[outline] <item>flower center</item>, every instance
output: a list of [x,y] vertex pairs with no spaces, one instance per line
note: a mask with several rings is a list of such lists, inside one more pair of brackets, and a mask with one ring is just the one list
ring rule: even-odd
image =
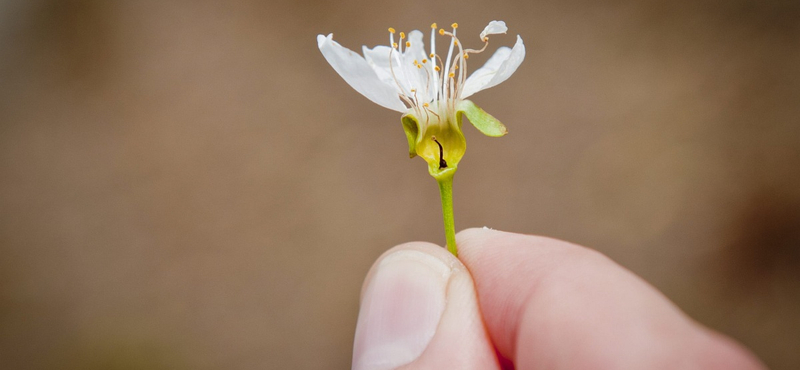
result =
[[[418,118],[436,116],[436,121],[447,121],[455,111],[455,107],[462,93],[467,74],[467,66],[466,61],[471,53],[479,53],[485,50],[488,45],[488,38],[483,38],[484,46],[480,50],[464,49],[456,35],[458,24],[453,23],[449,32],[433,23],[431,27],[430,42],[430,53],[426,55],[421,38],[414,40],[407,39],[405,32],[399,32],[399,40],[394,39],[397,33],[394,28],[389,28],[390,43],[389,62],[390,71],[400,97],[410,109],[414,109]],[[436,51],[436,39],[437,33],[441,36],[449,37],[449,46],[446,58],[442,59]],[[453,55],[457,49],[457,55]]]

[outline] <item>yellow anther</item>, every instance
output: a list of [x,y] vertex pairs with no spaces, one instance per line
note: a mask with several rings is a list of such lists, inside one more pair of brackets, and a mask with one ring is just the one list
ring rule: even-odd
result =
[[427,107],[430,105],[427,103],[423,103],[423,107]]
[[452,71],[450,74],[449,72],[449,77],[452,78],[454,78],[455,75]]
[[422,67],[422,65],[420,64],[418,64],[416,65],[418,69],[421,69]]
[[458,41],[456,40],[454,40],[454,46],[458,46]]
[[405,34],[404,32],[400,32],[400,38],[403,39],[405,38]]
[[444,29],[439,29],[439,33],[440,35],[444,35],[445,33]]
[[468,59],[469,57],[468,53],[464,53],[463,57],[464,59]]
[[397,49],[398,48],[398,44],[396,43],[394,43],[392,44],[393,48]]
[[436,29],[437,28],[437,24],[436,23],[432,23],[431,27],[432,29]]
[[389,29],[388,27],[388,31],[393,34],[397,32],[396,31],[395,29],[390,27]]
[[457,29],[458,28],[458,24],[456,23],[454,23],[450,26],[454,29]]
[[423,59],[422,61],[423,65],[425,63],[427,63],[427,59]]
[[432,60],[435,56],[436,55],[432,53],[429,55]]
[[439,66],[435,66],[434,69],[434,70],[438,72],[439,71],[441,70]]
[[454,65],[454,69],[456,70],[460,67],[458,65]]
[[416,91],[416,89],[411,89],[410,92],[415,93]]
[[405,45],[406,47],[407,48],[411,46],[411,43],[407,41]]

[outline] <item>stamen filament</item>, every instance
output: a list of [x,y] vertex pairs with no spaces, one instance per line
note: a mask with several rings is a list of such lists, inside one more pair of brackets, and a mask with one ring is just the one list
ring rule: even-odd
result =
[[437,26],[435,22],[431,26],[430,56],[434,70],[438,73],[433,73],[434,78],[433,85],[435,91],[433,95],[435,100],[439,100],[439,81],[438,66],[436,66],[436,58],[438,58],[438,55],[436,55],[435,36]]
[[445,73],[449,73],[450,71],[450,64],[454,47],[455,46],[454,42],[456,29],[454,27],[453,32],[454,33],[445,32],[443,32],[452,38],[452,39],[450,43],[445,65],[445,70],[444,68]]

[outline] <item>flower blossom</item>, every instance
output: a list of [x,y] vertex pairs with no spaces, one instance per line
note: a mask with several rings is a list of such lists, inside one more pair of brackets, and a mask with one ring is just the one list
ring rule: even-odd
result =
[[[468,76],[467,61],[471,54],[477,54],[487,49],[490,35],[505,34],[508,29],[503,21],[491,21],[479,35],[484,44],[481,49],[466,49],[456,36],[458,25],[454,23],[450,31],[438,28],[435,23],[431,25],[429,50],[425,48],[422,31],[414,30],[406,34],[389,27],[389,46],[363,47],[363,57],[335,42],[331,34],[317,36],[318,46],[323,55],[329,63],[351,87],[378,105],[403,113],[401,120],[408,140],[410,157],[418,155],[428,162],[429,171],[434,178],[451,177],[466,149],[466,143],[461,129],[462,113],[480,131],[489,136],[502,136],[507,133],[506,128],[496,119],[465,98],[477,92],[497,85],[509,78],[518,68],[525,56],[525,47],[519,35],[513,48],[500,47],[484,65]],[[448,46],[446,55],[436,53],[436,37],[446,37]]]

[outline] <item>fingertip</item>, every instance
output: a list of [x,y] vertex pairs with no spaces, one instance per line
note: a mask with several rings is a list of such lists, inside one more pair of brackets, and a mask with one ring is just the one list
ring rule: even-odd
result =
[[422,241],[411,241],[413,242],[408,242],[397,245],[391,248],[385,252],[379,257],[377,261],[379,261],[384,257],[393,253],[399,250],[417,250],[422,251],[427,253],[436,254],[436,251],[442,249],[442,247],[433,243]]
[[415,242],[400,245],[389,250],[379,257],[373,265],[362,286],[361,301],[353,348],[353,369],[359,370],[382,369],[392,369],[415,361],[423,352],[434,336],[447,303],[446,292],[453,271],[452,262],[437,253],[438,246],[427,243]]
[[697,327],[674,304],[646,282],[599,252],[556,239],[477,228],[464,230],[457,235],[460,258],[470,271],[476,286],[483,315],[489,334],[501,357],[512,360],[517,368],[681,368],[680,364],[705,365],[701,368],[754,370],[763,368],[756,357],[741,348],[719,340],[707,340],[703,343],[686,344],[696,337]]
[[507,265],[509,260],[527,264],[527,268],[537,268],[547,265],[551,265],[554,260],[562,261],[566,259],[584,258],[590,255],[602,255],[588,248],[557,239],[547,237],[507,232],[484,227],[482,228],[471,228],[463,230],[456,235],[460,259],[475,275]]
[[591,251],[591,249],[582,246],[558,239],[542,236],[530,234],[523,234],[503,231],[485,227],[480,228],[471,228],[465,229],[457,233],[456,238],[460,249],[463,247],[469,249],[481,248],[491,246],[507,246],[512,245],[515,247],[542,247],[575,250],[581,250]]
[[368,272],[362,284],[361,295],[362,299],[365,290],[372,278],[377,268],[385,258],[399,251],[406,250],[418,251],[441,260],[449,265],[450,261],[445,262],[447,256],[440,255],[437,251],[444,249],[435,244],[421,241],[414,241],[412,242],[407,242],[393,247],[381,254],[375,261]]
[[471,245],[478,244],[490,238],[499,236],[508,233],[501,231],[489,228],[490,227],[482,227],[480,228],[469,228],[462,230],[456,234],[457,243],[462,244],[462,243]]
[[763,370],[767,369],[766,365],[748,349],[736,341],[730,338],[703,327],[698,327],[701,339],[695,344],[696,356],[696,362],[702,365],[702,369],[719,370]]
[[456,364],[456,368],[497,369],[494,352],[481,318],[473,281],[464,265],[445,249],[434,244],[423,242],[410,242],[393,247],[378,258],[370,270],[364,283],[354,346],[353,369],[389,369],[401,366],[406,369],[425,368],[447,368]]

